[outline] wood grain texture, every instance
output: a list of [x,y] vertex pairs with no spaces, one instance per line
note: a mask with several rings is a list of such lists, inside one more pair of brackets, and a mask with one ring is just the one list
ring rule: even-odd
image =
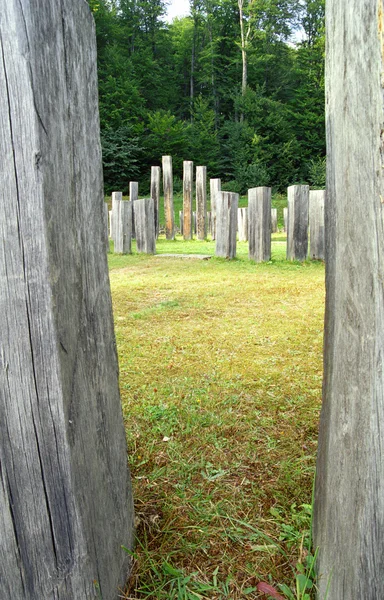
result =
[[132,546],[133,509],[118,385],[118,371],[106,253],[97,91],[95,30],[88,4],[82,0],[0,0],[0,438],[0,598],[24,600],[86,600],[95,598],[94,580],[99,582],[103,600],[115,600],[129,572],[129,559],[120,546]]
[[249,252],[249,259],[258,262],[270,261],[271,255],[271,188],[267,187],[257,187],[248,190],[248,230]]
[[217,193],[221,191],[221,179],[210,179],[210,194],[211,216],[211,228],[212,240],[215,240],[216,234],[216,199]]
[[326,194],[325,190],[314,190],[309,192],[309,226],[310,244],[309,257],[312,259],[321,260],[325,260],[325,235],[324,220],[325,198]]
[[172,240],[175,238],[174,217],[173,188],[173,177],[172,156],[162,156],[163,182],[164,204],[165,226],[166,240]]
[[216,234],[215,255],[221,257],[231,259],[236,257],[237,243],[237,220],[239,195],[235,193],[222,191],[217,194],[216,199]]
[[197,232],[196,235],[198,240],[203,241],[207,238],[207,191],[206,187],[207,179],[207,170],[206,166],[197,166],[196,169],[196,228]]
[[308,254],[308,230],[309,208],[309,186],[305,185],[296,185],[288,187],[288,216],[287,239],[287,260],[306,261]]
[[238,225],[239,241],[245,242],[248,241],[248,208],[244,207],[238,209]]
[[156,234],[154,220],[154,204],[153,199],[149,198],[150,199],[143,199],[135,201],[135,209],[134,216],[135,220],[136,238],[137,252],[149,254],[155,254],[156,250]]
[[276,208],[272,208],[271,211],[271,229],[272,233],[277,233],[278,229],[277,214],[277,210]]
[[193,161],[184,161],[183,164],[183,233],[184,240],[191,240],[193,237],[193,219],[192,215],[193,209]]
[[314,541],[319,550],[317,569],[319,580],[319,600],[324,598],[327,584],[330,579],[329,599],[374,600],[384,598],[384,456],[383,448],[384,400],[384,310],[383,129],[384,116],[383,105],[383,4],[367,0],[329,0],[326,4],[327,58],[326,106],[327,158],[327,195],[325,216],[326,238],[326,297],[323,401],[320,426],[314,511]]
[[112,211],[111,230],[110,235],[116,245],[117,220],[118,222],[119,216],[120,204],[119,204],[122,200],[122,192],[118,191],[114,191],[116,192],[112,192],[111,198],[112,204]]
[[119,204],[116,223],[117,230],[116,235],[116,241],[114,249],[114,253],[125,254],[131,254],[132,226],[133,219],[132,215],[133,207],[133,202],[129,201],[121,201]]
[[157,166],[151,166],[151,173],[150,196],[154,202],[154,214],[156,234],[156,239],[159,234],[159,222],[160,200],[160,196],[161,174],[161,167]]

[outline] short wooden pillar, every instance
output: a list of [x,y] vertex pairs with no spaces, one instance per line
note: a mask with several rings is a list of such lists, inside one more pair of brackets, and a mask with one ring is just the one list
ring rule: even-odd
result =
[[105,241],[107,254],[109,251],[109,208],[107,202],[104,202],[104,215],[105,229],[105,233],[106,239]]
[[309,192],[309,227],[310,249],[309,255],[311,259],[324,260],[325,258],[325,235],[324,218],[325,198],[326,192],[323,190],[315,190]]
[[237,220],[239,195],[235,193],[222,191],[217,194],[216,199],[216,247],[215,252],[216,256],[232,259],[236,257],[237,235]]
[[263,262],[271,260],[271,188],[267,187],[259,187],[248,190],[248,223],[249,259],[257,262]]
[[273,233],[277,233],[278,229],[277,222],[277,209],[275,208],[271,208],[271,232]]
[[174,214],[173,191],[173,179],[172,156],[162,156],[163,180],[164,203],[165,225],[166,240],[172,240],[175,238],[174,223]]
[[193,220],[192,216],[193,204],[193,161],[184,161],[183,164],[183,235],[185,240],[191,240],[193,237]]
[[284,230],[285,234],[287,232],[288,214],[288,209],[289,208],[285,207],[283,209],[283,214]]
[[183,211],[179,211],[179,225],[180,235],[183,235]]
[[309,186],[305,185],[296,185],[288,187],[288,220],[287,243],[287,260],[292,260],[303,261],[307,259],[308,251],[308,229],[309,207]]
[[197,239],[201,241],[205,240],[207,237],[207,192],[206,188],[207,174],[207,168],[204,166],[196,166],[196,209],[197,231]]
[[238,225],[239,241],[244,242],[248,241],[248,208],[244,207],[238,209]]
[[125,254],[131,254],[132,225],[133,219],[132,215],[133,207],[133,203],[129,201],[120,201],[117,223],[117,232],[114,253]]
[[122,192],[118,191],[114,191],[116,192],[112,192],[112,211],[111,228],[110,235],[114,242],[116,242],[117,222],[119,211],[120,202],[122,201]]
[[155,222],[156,238],[158,237],[159,233],[159,224],[160,202],[160,195],[161,173],[161,166],[151,166],[151,173],[150,196],[154,202],[154,218]]
[[217,179],[210,179],[210,195],[211,217],[212,223],[211,228],[212,240],[215,240],[216,236],[216,199],[217,195],[221,190],[221,179],[215,178]]
[[135,201],[135,210],[134,214],[136,234],[136,244],[137,252],[148,254],[156,254],[156,236],[154,218],[154,204],[153,199],[149,198],[150,199],[143,199]]

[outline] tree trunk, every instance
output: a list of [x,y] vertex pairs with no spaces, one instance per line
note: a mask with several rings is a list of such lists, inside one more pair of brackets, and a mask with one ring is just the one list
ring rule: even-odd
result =
[[326,119],[328,154],[326,218],[326,298],[323,403],[320,426],[314,513],[314,541],[319,550],[317,568],[319,580],[319,598],[323,600],[329,583],[328,599],[377,600],[384,598],[384,465],[383,442],[384,404],[384,300],[383,139],[383,3],[370,0],[327,0],[327,112]]
[[132,547],[133,512],[118,384],[118,371],[105,245],[102,174],[97,95],[96,48],[94,25],[88,5],[84,0],[0,0],[0,230],[1,234],[0,287],[0,598],[28,600],[91,600],[100,592],[104,600],[115,600],[129,573],[129,559],[120,546]]

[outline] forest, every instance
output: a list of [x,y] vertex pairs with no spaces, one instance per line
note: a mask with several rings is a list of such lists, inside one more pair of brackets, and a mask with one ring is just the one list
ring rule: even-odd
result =
[[227,190],[244,194],[248,188],[263,185],[271,186],[275,191],[283,191],[288,185],[306,183],[316,188],[325,186],[324,79],[324,0],[190,0],[190,15],[166,23],[167,0],[89,0],[96,24],[98,55],[99,94],[105,189],[106,193],[119,188],[126,194],[129,180],[140,181],[140,194],[148,193],[151,165],[161,165],[161,156],[169,153],[173,158],[176,192],[181,190],[182,160],[190,160],[207,167],[209,177],[221,177]]

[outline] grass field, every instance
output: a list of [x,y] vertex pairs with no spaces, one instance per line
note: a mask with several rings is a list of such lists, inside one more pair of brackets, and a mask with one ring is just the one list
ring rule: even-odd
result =
[[[213,259],[206,261],[140,255],[120,256],[109,255],[110,273],[120,367],[120,382],[136,508],[137,534],[133,576],[122,598],[184,599],[267,598],[256,586],[261,581],[276,587],[283,598],[310,599],[311,576],[303,585],[303,574],[310,559],[308,554],[311,498],[321,395],[324,292],[324,265],[318,262],[286,263],[284,235],[273,235],[272,260],[265,264],[249,263],[246,243],[238,244],[238,260]],[[157,253],[213,253],[213,242],[158,241]]]

